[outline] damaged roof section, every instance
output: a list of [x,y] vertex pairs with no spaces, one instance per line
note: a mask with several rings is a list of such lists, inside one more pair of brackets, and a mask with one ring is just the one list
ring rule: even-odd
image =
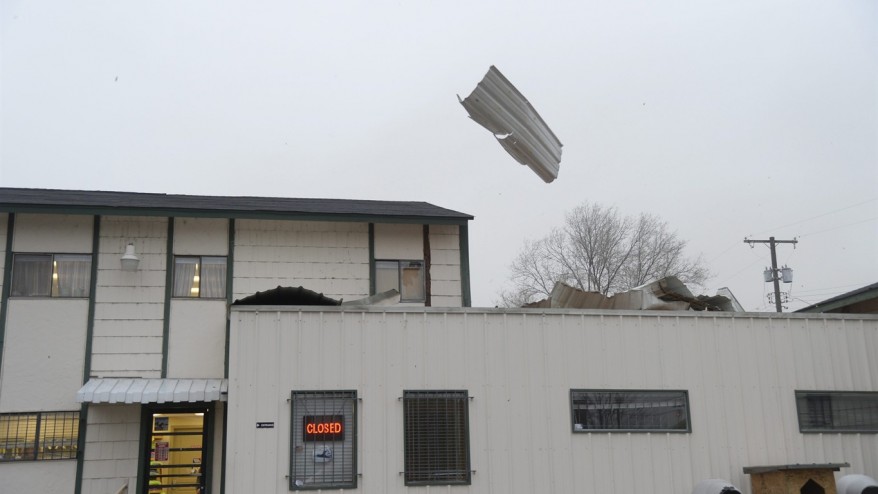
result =
[[345,302],[328,297],[322,294],[303,287],[285,287],[279,286],[275,288],[263,291],[259,291],[254,294],[234,301],[233,305],[245,305],[249,306],[260,305],[280,305],[313,306],[384,306],[397,304],[400,300],[400,294],[397,290],[393,289],[364,298]]
[[671,276],[609,297],[597,292],[584,291],[560,282],[555,285],[549,298],[524,306],[528,308],[563,308],[586,309],[632,310],[682,310],[744,312],[743,308],[728,289],[720,289],[716,296],[694,295],[678,278]]
[[500,72],[496,67],[491,66],[482,80],[468,97],[460,101],[472,119],[493,133],[502,147],[520,163],[529,166],[545,183],[550,183],[557,178],[560,166],[562,144],[528,101]]

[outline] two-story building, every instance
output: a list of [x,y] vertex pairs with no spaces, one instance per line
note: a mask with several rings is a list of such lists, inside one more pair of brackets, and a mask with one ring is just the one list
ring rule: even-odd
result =
[[[0,188],[0,474],[0,493],[277,494],[300,490],[343,490],[368,493],[493,492],[565,494],[570,492],[689,494],[874,494],[878,484],[878,314],[767,314],[670,310],[496,309],[470,308],[467,214],[417,202],[221,197]],[[396,305],[336,304],[397,290]]]
[[467,234],[468,215],[421,202],[245,197],[213,197],[133,193],[2,188],[0,194],[0,260],[2,287],[0,312],[0,491],[23,493],[110,493],[127,483],[131,492],[220,492],[223,480],[229,328],[228,307],[236,299],[279,286],[301,286],[336,299],[358,299],[393,288],[400,292],[401,305],[416,307],[462,307],[470,304]]

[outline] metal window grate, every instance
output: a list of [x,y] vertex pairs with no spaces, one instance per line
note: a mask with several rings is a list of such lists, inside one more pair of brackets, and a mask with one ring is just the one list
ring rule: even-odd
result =
[[795,395],[800,432],[878,432],[878,392],[839,392],[797,391]]
[[413,485],[471,484],[468,429],[468,391],[405,391],[403,396],[404,414],[405,484]]
[[23,461],[65,459],[75,459],[78,447],[79,425],[79,412],[41,412],[37,413],[0,414],[0,461]]
[[356,488],[356,410],[357,396],[356,391],[292,391],[291,396],[292,407],[291,419],[290,490],[337,488]]
[[639,431],[690,432],[688,401],[687,391],[601,390],[571,390],[572,419],[574,432],[608,431]]

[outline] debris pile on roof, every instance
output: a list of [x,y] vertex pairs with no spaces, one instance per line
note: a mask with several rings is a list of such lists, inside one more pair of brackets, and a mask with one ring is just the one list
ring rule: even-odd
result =
[[560,165],[562,144],[527,100],[499,71],[496,67],[491,66],[482,80],[467,98],[463,99],[458,98],[472,119],[493,133],[503,148],[520,164],[529,166],[543,180],[548,184],[557,178]]
[[272,305],[323,306],[384,306],[397,304],[400,300],[400,294],[397,290],[393,289],[364,298],[346,302],[328,297],[303,287],[279,287],[259,292],[235,301],[233,305]]
[[678,278],[670,276],[609,297],[597,292],[584,291],[570,286],[562,282],[556,283],[549,298],[524,306],[528,308],[567,308],[590,309],[632,310],[685,310],[743,312],[742,307],[728,289],[721,289],[716,296],[700,295],[696,297]]

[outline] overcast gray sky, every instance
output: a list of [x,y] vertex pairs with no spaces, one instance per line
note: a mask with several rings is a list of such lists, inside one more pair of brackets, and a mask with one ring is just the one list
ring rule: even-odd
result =
[[[715,273],[708,289],[728,286],[748,310],[771,311],[761,270],[770,263],[768,248],[744,245],[744,236],[801,240],[796,249],[779,247],[779,262],[795,269],[791,310],[878,281],[878,2],[873,0],[607,1],[536,2],[508,1],[162,1],[1,1],[0,186],[202,194],[421,200],[476,215],[470,227],[473,304],[491,306],[507,278],[508,266],[525,239],[541,237],[563,221],[564,212],[587,200],[615,206],[628,215],[646,211],[664,218]],[[485,130],[470,120],[455,95],[466,96],[493,63],[530,101],[565,146],[558,180],[549,185],[512,159]]]

